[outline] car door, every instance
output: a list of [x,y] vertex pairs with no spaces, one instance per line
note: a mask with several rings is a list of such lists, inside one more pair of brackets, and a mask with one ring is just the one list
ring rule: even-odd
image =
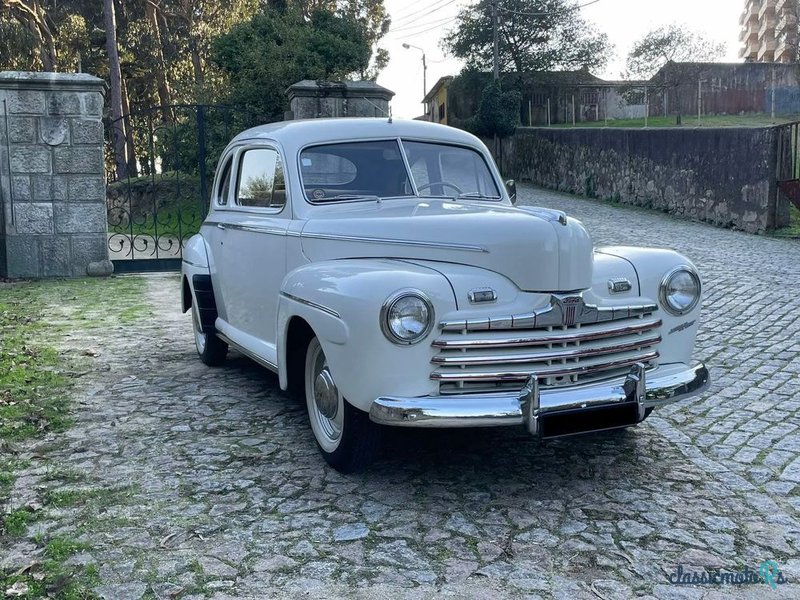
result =
[[287,194],[282,156],[276,146],[259,144],[244,146],[238,149],[233,160],[232,193],[224,217],[217,222],[217,276],[225,309],[225,322],[220,324],[220,329],[230,340],[272,364],[276,364],[276,338],[277,308],[280,286],[286,271],[286,234],[292,213],[287,206]]

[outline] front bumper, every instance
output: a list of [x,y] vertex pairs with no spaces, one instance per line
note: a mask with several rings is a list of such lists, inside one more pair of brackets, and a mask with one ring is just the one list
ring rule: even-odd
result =
[[507,392],[495,394],[473,394],[419,397],[415,398],[383,397],[377,399],[371,406],[370,417],[373,422],[393,426],[430,428],[488,427],[524,425],[531,434],[545,438],[557,437],[632,425],[644,419],[647,409],[661,406],[697,395],[706,390],[710,381],[709,371],[702,363],[692,367],[682,364],[662,365],[646,375],[644,365],[636,364],[625,379],[573,387],[540,389],[536,375],[532,374],[525,386],[520,392]]

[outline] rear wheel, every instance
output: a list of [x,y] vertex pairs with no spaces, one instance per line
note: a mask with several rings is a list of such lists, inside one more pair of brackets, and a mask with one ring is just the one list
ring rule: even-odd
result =
[[327,463],[340,472],[349,473],[361,470],[373,460],[379,446],[380,428],[369,420],[368,414],[352,406],[338,391],[323,351],[318,339],[314,336],[310,341],[306,350],[304,377],[306,402],[311,428],[320,451]]
[[196,302],[192,306],[192,319],[196,349],[201,361],[208,366],[220,366],[225,362],[228,350],[228,345],[213,334],[207,333],[203,331]]

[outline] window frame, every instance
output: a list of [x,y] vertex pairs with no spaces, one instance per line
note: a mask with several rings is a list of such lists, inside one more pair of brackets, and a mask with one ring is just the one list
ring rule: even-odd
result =
[[[220,175],[215,177],[211,203],[215,209],[223,209],[229,207],[230,193],[230,187],[228,188],[226,198],[221,203],[222,197],[221,193],[224,188],[225,183],[225,179],[230,183],[234,168],[234,162],[235,152],[229,152],[221,157],[219,162],[222,166],[222,169],[218,171]],[[226,179],[223,175],[228,167],[230,167]]]
[[[487,159],[487,154],[479,147],[468,144],[415,136],[407,137],[398,136],[394,137],[372,137],[335,139],[310,143],[300,147],[297,152],[296,161],[297,172],[301,191],[305,190],[301,161],[302,153],[315,147],[347,143],[364,142],[394,141],[398,143],[408,178],[412,187],[412,194],[400,196],[391,196],[384,198],[412,198],[421,199],[414,179],[403,142],[413,142],[426,143],[466,149],[476,153],[484,162],[491,178],[500,193],[499,199],[471,198],[461,198],[459,202],[472,201],[502,203],[507,197],[505,185]],[[311,201],[303,191],[302,195],[305,203],[314,206],[332,205],[359,202],[375,202],[370,198],[361,199],[332,201]]]
[[[237,146],[231,153],[233,164],[231,173],[232,181],[228,204],[219,206],[219,209],[235,212],[277,215],[282,214],[291,201],[291,195],[287,165],[283,151],[277,143],[270,141],[249,141]],[[283,168],[286,200],[281,208],[271,207],[245,206],[238,204],[237,194],[242,160],[245,153],[250,150],[259,150],[265,149],[275,151],[280,159]]]

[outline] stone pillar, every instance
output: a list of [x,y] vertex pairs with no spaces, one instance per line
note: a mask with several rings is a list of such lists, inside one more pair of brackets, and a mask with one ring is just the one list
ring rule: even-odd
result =
[[86,276],[89,263],[108,260],[102,117],[103,113],[105,84],[101,79],[85,74],[0,72],[0,214],[0,276],[12,278]]
[[298,119],[345,117],[388,117],[390,113],[390,102],[395,93],[371,81],[343,81],[339,82],[304,80],[291,85],[286,92],[290,102],[290,113],[292,118]]

